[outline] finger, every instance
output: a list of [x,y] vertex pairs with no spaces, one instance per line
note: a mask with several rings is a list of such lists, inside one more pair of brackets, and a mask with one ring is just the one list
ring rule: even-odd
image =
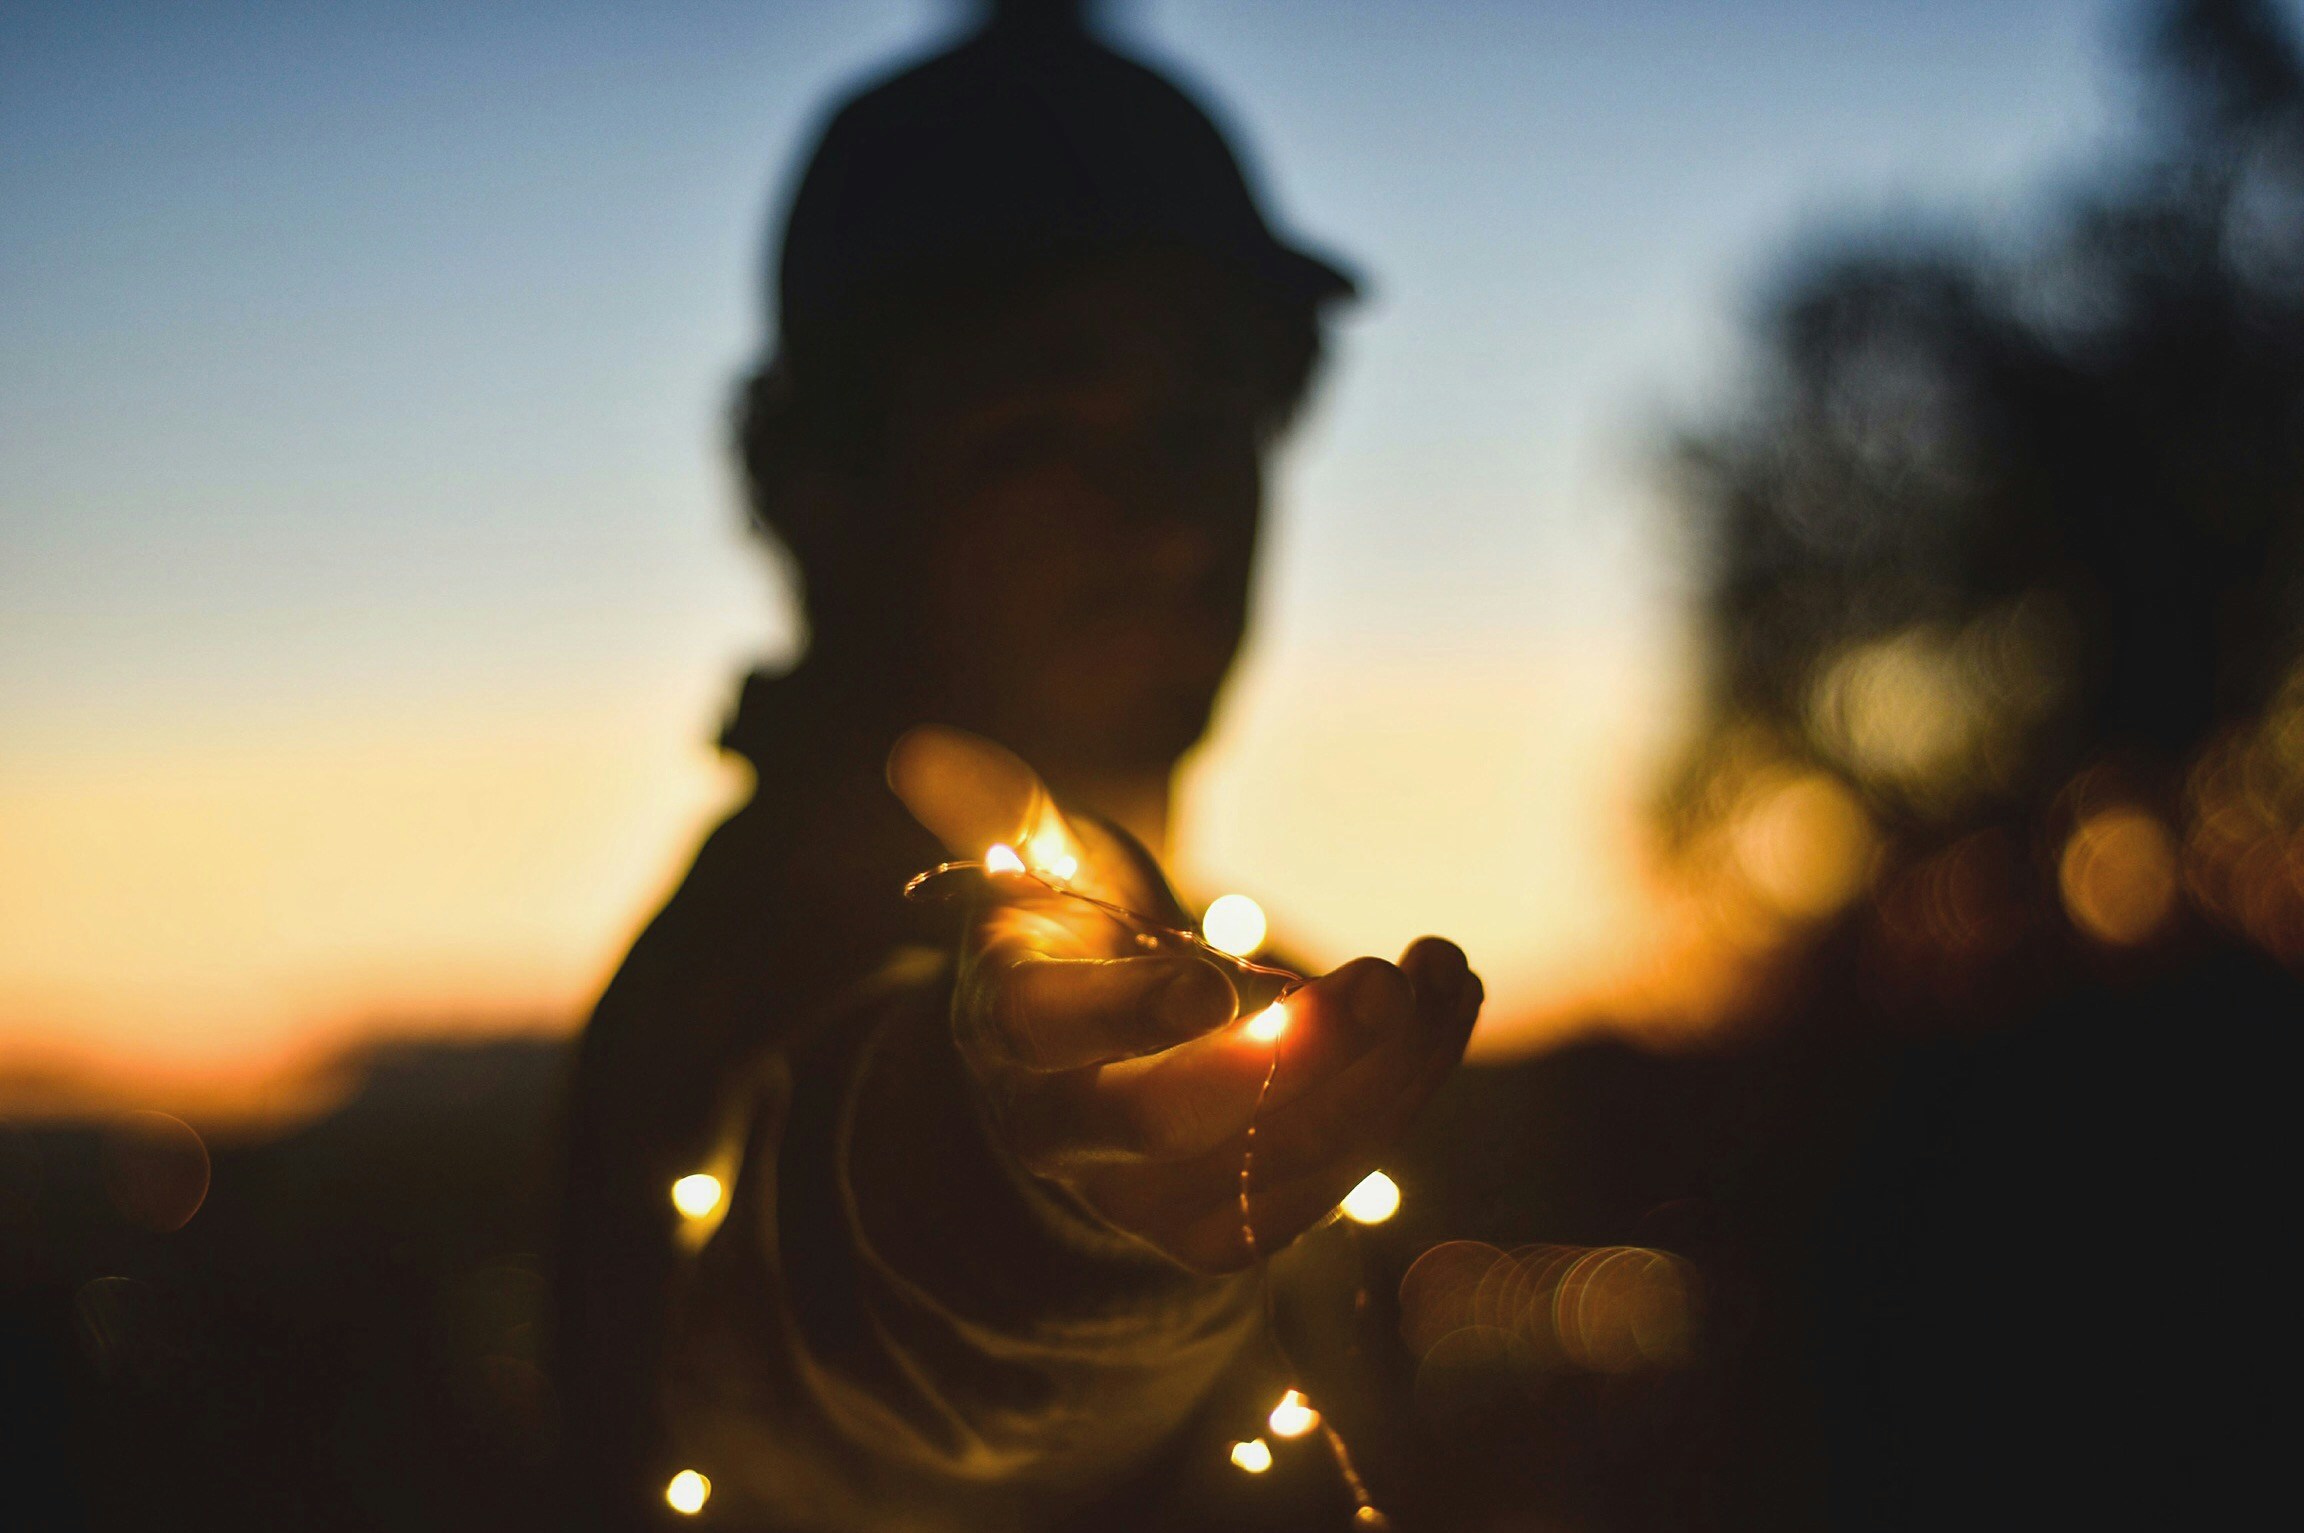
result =
[[1442,939],[1426,938],[1409,947],[1398,970],[1415,988],[1413,1020],[1328,1080],[1268,1108],[1258,1127],[1258,1167],[1278,1182],[1308,1174],[1323,1161],[1358,1147],[1385,1145],[1403,1131],[1421,1105],[1459,1063],[1485,992],[1459,949]]
[[981,1005],[998,1045],[1008,1061],[1034,1071],[1065,1071],[1165,1050],[1223,1026],[1234,1016],[1238,1001],[1228,978],[1210,962],[1188,955],[1069,960],[1033,954],[987,968]]
[[1166,1245],[1172,1255],[1194,1270],[1210,1272],[1236,1271],[1250,1264],[1258,1254],[1275,1254],[1308,1229],[1326,1219],[1352,1187],[1376,1167],[1373,1155],[1335,1164],[1276,1188],[1256,1190],[1251,1197],[1253,1242],[1243,1221],[1236,1196],[1183,1225]]
[[1403,953],[1398,966],[1414,989],[1419,1010],[1434,1006],[1449,1009],[1466,981],[1473,978],[1466,956],[1457,945],[1442,938],[1427,936],[1416,940]]
[[[1428,1048],[1425,1065],[1378,1109],[1349,1111],[1350,1132],[1338,1135],[1333,1122],[1313,1130],[1310,1115],[1299,1112],[1295,1125],[1259,1125],[1244,1218],[1239,1159],[1207,1166],[1196,1204],[1167,1191],[1165,1204],[1149,1184],[1179,1170],[1172,1166],[1143,1167],[1141,1176],[1116,1172],[1088,1191],[1093,1204],[1117,1222],[1150,1221],[1164,1212],[1173,1235],[1156,1242],[1187,1267],[1210,1273],[1240,1270],[1261,1254],[1274,1253],[1329,1216],[1347,1194],[1380,1163],[1381,1155],[1457,1061],[1478,1011],[1483,987],[1470,973],[1450,1001],[1449,1031]],[[1365,1082],[1345,1081],[1336,1096],[1350,1095]],[[1202,1211],[1177,1222],[1177,1209],[1194,1206]]]
[[1478,1012],[1477,981],[1466,974],[1466,988],[1419,1010],[1418,1024],[1323,1085],[1266,1114],[1257,1127],[1256,1172],[1276,1185],[1311,1173],[1335,1159],[1383,1149],[1393,1143],[1460,1060]]
[[979,858],[996,842],[1018,847],[1054,813],[1053,804],[1037,773],[1018,756],[989,740],[945,725],[921,725],[906,732],[891,749],[887,764],[888,783],[911,814],[940,841],[954,858]]
[[[1158,918],[1177,920],[1179,911],[1154,860],[1125,829],[1086,816],[1076,822],[1059,808],[1040,776],[1021,757],[990,740],[949,726],[921,725],[906,732],[891,749],[886,770],[890,786],[909,811],[956,859],[983,859],[994,845],[1006,845],[1036,872],[1053,875],[1057,881]],[[1029,889],[1004,890],[1004,898],[1030,898]]]
[[1239,1028],[1224,1028],[1160,1052],[1076,1071],[1035,1076],[1020,1084],[1007,1112],[1013,1147],[1029,1168],[1046,1175],[1075,1176],[1098,1166],[1131,1161],[1172,1161],[1203,1155],[1246,1130],[1273,1064],[1271,1045],[1246,1039]]
[[[1010,1120],[1026,1162],[1046,1174],[1073,1175],[1101,1166],[1132,1162],[1193,1162],[1237,1153],[1237,1144],[1261,1106],[1267,1114],[1369,1052],[1371,1040],[1409,1032],[1415,994],[1403,972],[1378,960],[1358,960],[1286,997],[1286,1028],[1277,1040],[1258,1036],[1252,1023],[1211,1033],[1169,1050],[1055,1078],[1019,1099]],[[1205,1173],[1185,1165],[1173,1182],[1181,1190],[1205,1179]]]
[[1411,1023],[1415,1005],[1415,989],[1406,975],[1395,966],[1373,958],[1356,959],[1290,992],[1280,1003],[1288,1020],[1277,1044],[1281,1061],[1264,1107],[1269,1112],[1344,1069]]
[[1075,883],[1088,891],[1114,901],[1144,917],[1171,927],[1190,927],[1195,924],[1172,889],[1155,855],[1122,824],[1090,813],[1062,816],[1062,824],[1080,845],[1082,871]]
[[[1468,969],[1444,987],[1445,971],[1427,974],[1431,983],[1420,997],[1416,1026],[1400,1029],[1329,1077],[1301,1089],[1288,1102],[1277,1102],[1277,1083],[1256,1123],[1255,1181],[1275,1184],[1310,1174],[1342,1158],[1373,1154],[1394,1141],[1460,1058],[1478,1012],[1482,991]],[[1117,1166],[1098,1179],[1096,1194],[1121,1219],[1152,1220],[1179,1208],[1236,1207],[1239,1171],[1248,1146],[1244,1130],[1199,1156],[1170,1162]]]

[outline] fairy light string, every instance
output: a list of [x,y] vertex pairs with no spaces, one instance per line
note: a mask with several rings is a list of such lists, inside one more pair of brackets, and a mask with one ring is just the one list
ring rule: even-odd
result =
[[[1257,1238],[1252,1207],[1257,1137],[1263,1111],[1278,1072],[1281,1039],[1287,1027],[1286,1000],[1308,980],[1292,969],[1260,962],[1209,941],[1201,931],[1167,924],[1072,885],[1078,859],[1059,848],[1045,855],[1028,839],[1025,845],[1037,854],[1031,864],[1010,844],[994,843],[983,858],[946,861],[915,875],[903,887],[903,897],[918,900],[951,876],[974,873],[988,879],[1029,882],[1048,894],[1088,906],[1131,931],[1140,947],[1180,946],[1239,971],[1279,982],[1278,995],[1243,1026],[1246,1037],[1270,1045],[1270,1057],[1251,1109],[1238,1176],[1238,1201],[1243,1245],[1257,1273],[1268,1338],[1275,1352],[1295,1371],[1277,1334],[1268,1255]],[[1297,1386],[1291,1385],[1266,1422],[1275,1435],[1293,1439],[1317,1427],[1354,1502],[1353,1526],[1369,1531],[1389,1528],[1389,1519],[1374,1505],[1343,1437]],[[1234,1444],[1230,1461],[1249,1474],[1263,1474],[1274,1460],[1260,1436]]]

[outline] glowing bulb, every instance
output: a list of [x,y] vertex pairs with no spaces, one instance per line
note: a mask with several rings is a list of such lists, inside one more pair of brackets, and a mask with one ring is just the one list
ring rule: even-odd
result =
[[1205,940],[1218,950],[1236,957],[1248,957],[1262,945],[1267,933],[1267,921],[1264,913],[1254,900],[1239,894],[1225,894],[1211,903],[1202,917],[1202,932]]
[[1300,1436],[1317,1426],[1320,1419],[1318,1412],[1310,1407],[1304,1396],[1296,1389],[1288,1389],[1269,1415],[1268,1426],[1279,1437],[1292,1439]]
[[1049,828],[1036,833],[1027,841],[1025,848],[1033,868],[1059,882],[1066,882],[1075,877],[1079,870],[1079,861],[1069,848],[1067,839],[1061,829]]
[[1381,1170],[1372,1172],[1349,1192],[1340,1205],[1342,1212],[1353,1221],[1363,1224],[1376,1224],[1392,1218],[1400,1206],[1401,1196],[1398,1185]]
[[1234,1443],[1230,1453],[1230,1461],[1238,1468],[1249,1474],[1262,1474],[1270,1468],[1273,1460],[1269,1446],[1260,1438]]
[[719,1206],[724,1191],[718,1178],[708,1173],[694,1173],[680,1178],[673,1183],[671,1190],[672,1202],[680,1214],[691,1220],[703,1219],[713,1213]]
[[987,872],[993,874],[1020,874],[1026,872],[1026,865],[1015,849],[1003,843],[995,843],[987,851],[984,858],[984,865]]
[[1290,1020],[1283,1001],[1276,1001],[1245,1024],[1244,1032],[1251,1040],[1261,1043],[1274,1043],[1283,1035]]
[[711,1492],[711,1483],[707,1477],[694,1470],[682,1470],[671,1478],[664,1493],[667,1504],[679,1514],[692,1516],[700,1512],[708,1500]]

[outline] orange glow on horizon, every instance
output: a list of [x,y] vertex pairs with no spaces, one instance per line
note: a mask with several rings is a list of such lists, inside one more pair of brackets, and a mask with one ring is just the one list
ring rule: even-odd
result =
[[[471,709],[394,733],[355,710],[118,747],[97,759],[20,750],[0,768],[0,1051],[0,1107],[36,1113],[160,1105],[195,1123],[305,1115],[341,1096],[340,1059],[371,1040],[571,1034],[639,926],[685,869],[703,832],[742,792],[745,777],[678,718],[643,728],[605,711],[504,718]],[[1658,688],[1580,660],[1555,672],[1452,673],[1336,657],[1244,675],[1245,698],[1185,779],[1179,863],[1193,884],[1268,889],[1297,953],[1317,969],[1364,951],[1390,957],[1428,930],[1463,942],[1492,996],[1473,1053],[1511,1054],[1567,1037],[1672,949],[1644,861],[1645,762],[1661,734]],[[719,695],[714,677],[692,687],[699,700]]]
[[172,740],[93,762],[52,752],[0,760],[0,1031],[0,1109],[37,1114],[159,1104],[197,1121],[303,1116],[341,1093],[335,1060],[372,1040],[572,1032],[626,943],[684,868],[699,836],[733,798],[737,773],[690,735],[637,741],[624,721],[574,714],[527,720],[466,719],[399,736],[380,749],[372,720],[306,721],[295,730]]
[[1662,916],[1653,862],[1651,796],[1687,714],[1686,671],[1660,637],[1624,631],[1598,635],[1574,653],[1522,652],[1471,665],[1455,653],[1443,665],[1383,650],[1256,657],[1233,685],[1222,729],[1189,763],[1181,785],[1177,863],[1185,883],[1202,891],[1253,887],[1273,916],[1274,947],[1323,970],[1361,953],[1395,959],[1416,937],[1437,933],[1458,942],[1482,976],[1489,998],[1469,1055],[1499,1059],[1550,1046],[1595,1023],[1590,1006],[1652,981],[1659,957],[1676,943],[1674,915]]

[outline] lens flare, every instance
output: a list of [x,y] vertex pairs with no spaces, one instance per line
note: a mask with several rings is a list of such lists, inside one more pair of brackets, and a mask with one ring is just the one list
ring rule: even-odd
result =
[[131,1223],[159,1234],[181,1229],[201,1207],[211,1184],[210,1154],[198,1133],[182,1120],[163,1112],[134,1112],[108,1126],[102,1141],[101,1161],[105,1187],[116,1210]]
[[1870,820],[1852,793],[1826,773],[1810,772],[1769,784],[1749,796],[1731,824],[1731,847],[1740,872],[1756,893],[1780,914],[1792,920],[1819,919],[1841,908],[1859,893],[1870,867],[1875,839]]
[[671,1478],[664,1493],[667,1504],[675,1511],[683,1515],[694,1516],[702,1510],[711,1495],[711,1481],[696,1470],[682,1470]]
[[1238,1468],[1249,1474],[1262,1474],[1272,1466],[1273,1458],[1269,1447],[1261,1438],[1234,1443],[1230,1453],[1230,1461]]
[[1398,1185],[1381,1170],[1372,1172],[1350,1191],[1339,1206],[1348,1219],[1366,1225],[1381,1223],[1391,1218],[1400,1207],[1401,1197]]
[[1255,900],[1239,894],[1224,894],[1211,903],[1202,917],[1202,933],[1208,944],[1234,957],[1248,957],[1264,944],[1267,933],[1267,918]]
[[2177,890],[2178,863],[2172,836],[2156,817],[2140,810],[2123,808],[2105,811],[2088,819],[2073,833],[2060,858],[2059,881],[2066,908],[2075,925],[2102,942],[2125,945],[2142,942],[2159,928],[2171,912]]
[[719,1207],[723,1192],[722,1184],[716,1176],[700,1172],[681,1177],[672,1184],[671,1199],[678,1212],[687,1219],[696,1220],[708,1217]]

